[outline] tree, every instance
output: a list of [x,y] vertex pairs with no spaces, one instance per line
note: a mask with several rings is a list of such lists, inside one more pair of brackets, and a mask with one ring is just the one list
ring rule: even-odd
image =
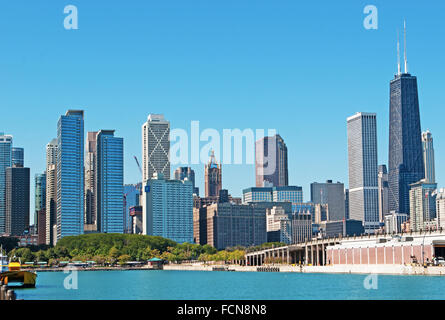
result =
[[117,247],[112,247],[109,251],[108,256],[109,254],[109,257],[113,259],[117,259],[120,255],[119,249],[115,248]]
[[131,260],[131,257],[129,255],[125,254],[120,256],[119,255],[118,260],[120,265],[122,265]]

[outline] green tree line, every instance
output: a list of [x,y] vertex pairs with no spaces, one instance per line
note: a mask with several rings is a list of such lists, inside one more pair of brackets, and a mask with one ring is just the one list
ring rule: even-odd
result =
[[52,264],[56,264],[62,261],[94,261],[99,264],[113,264],[118,263],[122,264],[131,261],[146,261],[152,258],[158,258],[173,262],[181,262],[190,260],[211,261],[225,261],[229,262],[243,259],[246,251],[241,247],[219,251],[209,245],[202,245],[186,243],[179,244],[171,240],[156,236],[152,236],[129,234],[85,234],[77,236],[68,236],[58,241],[56,246],[52,247],[42,246],[36,246],[16,248],[9,251],[8,256],[11,258],[15,257],[20,259],[22,263],[43,261]]

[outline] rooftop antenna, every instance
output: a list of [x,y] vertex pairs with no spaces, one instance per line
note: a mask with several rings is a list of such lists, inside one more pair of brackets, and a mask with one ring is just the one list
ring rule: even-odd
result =
[[399,35],[399,31],[397,31],[397,61],[398,73],[396,74],[400,75],[401,73],[400,55],[400,46]]
[[404,21],[404,59],[405,69],[405,73],[408,73],[408,68],[407,57],[406,40],[406,21]]

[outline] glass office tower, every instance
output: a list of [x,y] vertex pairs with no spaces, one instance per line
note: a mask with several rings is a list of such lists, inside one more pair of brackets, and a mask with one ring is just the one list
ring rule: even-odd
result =
[[2,132],[0,132],[0,234],[5,233],[6,231],[6,172],[6,168],[11,167],[12,159],[11,153],[12,145],[12,136],[6,135]]
[[66,236],[70,236],[82,234],[84,229],[84,114],[83,110],[68,110],[65,115],[61,116],[58,122],[57,139],[58,146],[57,153],[57,237],[58,240]]
[[12,157],[12,166],[24,167],[24,148],[16,147],[12,147],[11,151]]
[[397,75],[390,83],[390,111],[389,134],[389,151],[388,172],[389,194],[389,210],[399,213],[409,213],[409,185],[417,182],[424,178],[424,170],[419,109],[417,82],[416,77],[408,73],[402,73]]
[[[43,173],[35,175],[35,201],[34,220],[34,224],[37,231],[38,228],[38,215],[39,211],[40,211],[46,207],[46,172]],[[46,230],[46,227],[43,229],[41,230]]]
[[124,197],[123,174],[123,138],[115,137],[114,130],[101,130],[97,133],[96,140],[96,151],[97,155],[96,168],[96,210],[98,231],[104,233],[124,233]]

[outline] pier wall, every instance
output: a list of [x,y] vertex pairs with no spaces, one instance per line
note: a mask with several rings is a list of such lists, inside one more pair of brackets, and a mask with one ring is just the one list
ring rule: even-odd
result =
[[[445,266],[429,267],[406,265],[387,265],[383,264],[377,265],[355,265],[349,264],[321,266],[304,266],[286,265],[284,264],[280,265],[269,265],[275,269],[279,268],[279,272],[312,273],[352,274],[376,274],[399,275],[445,275]],[[171,265],[165,265],[163,270],[195,271],[211,271],[214,266],[173,264]],[[260,267],[254,266],[238,266],[228,265],[229,271],[248,272],[257,272]]]

